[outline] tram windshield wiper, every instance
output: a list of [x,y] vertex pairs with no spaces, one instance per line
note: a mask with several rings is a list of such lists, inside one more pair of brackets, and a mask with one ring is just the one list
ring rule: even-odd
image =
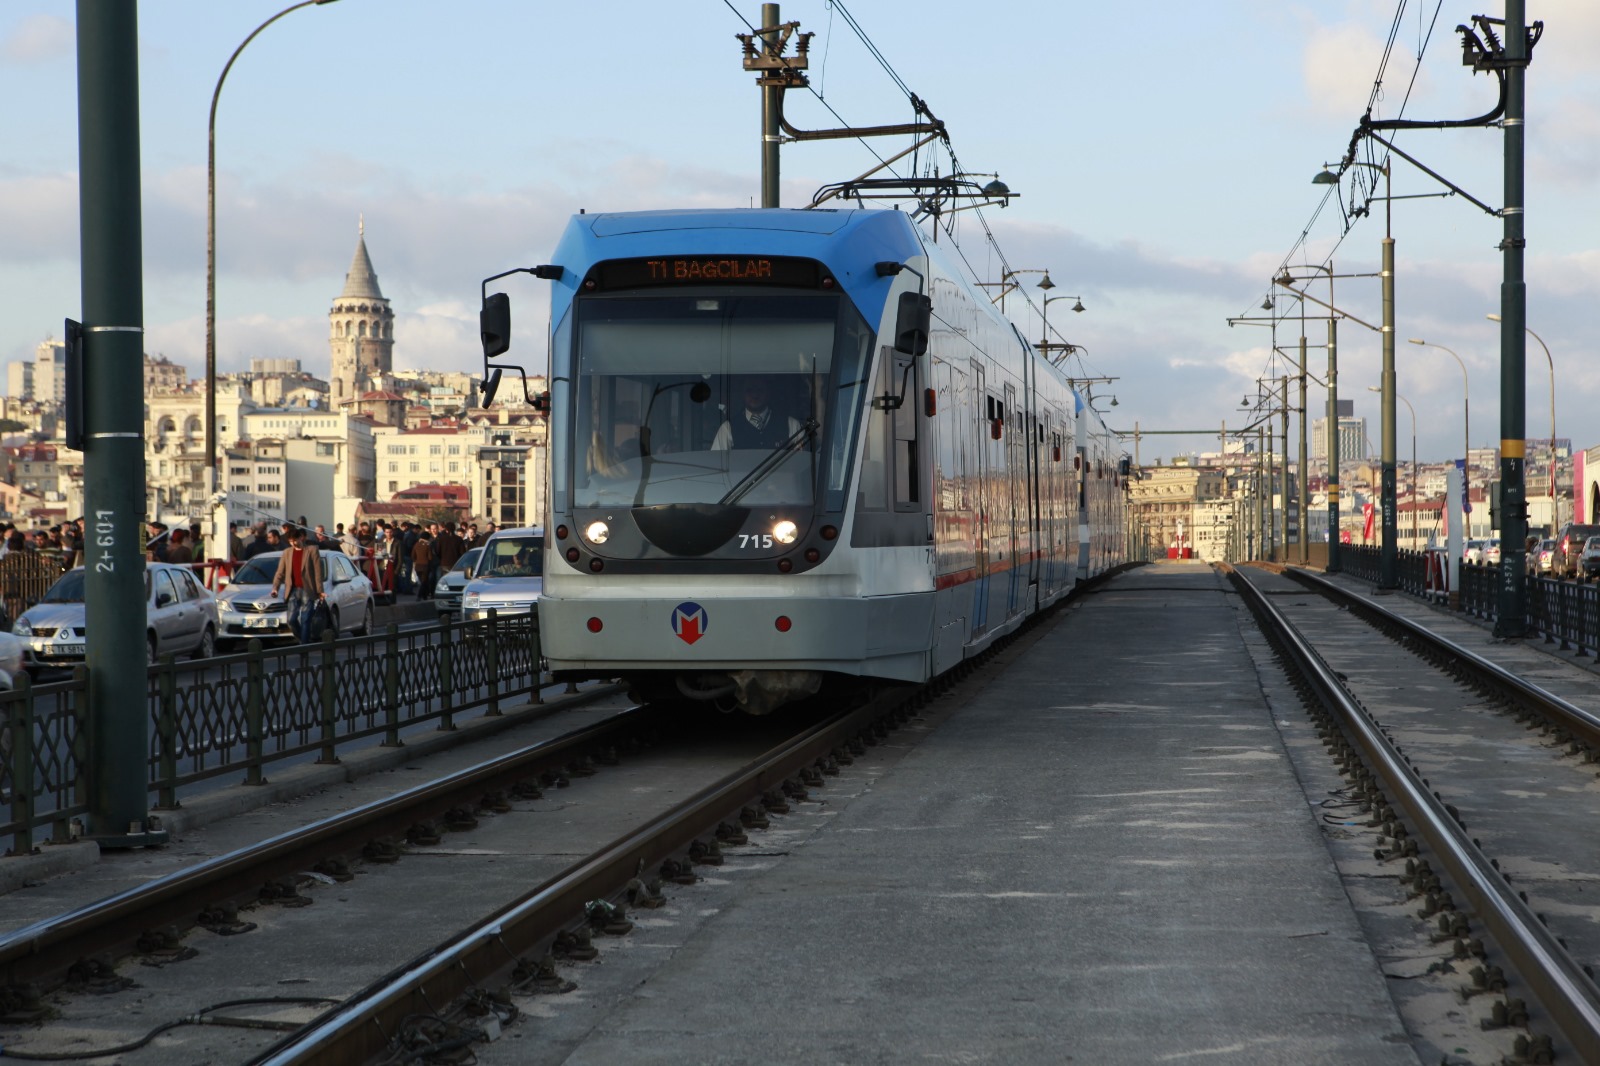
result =
[[802,446],[813,441],[821,425],[815,418],[807,418],[787,440],[779,445],[759,463],[754,467],[717,502],[721,505],[734,505],[780,466],[785,460]]

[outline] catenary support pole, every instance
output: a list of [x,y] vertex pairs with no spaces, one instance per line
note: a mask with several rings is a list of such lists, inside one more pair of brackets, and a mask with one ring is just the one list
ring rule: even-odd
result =
[[1522,638],[1526,632],[1526,536],[1528,528],[1525,483],[1525,367],[1526,287],[1523,274],[1525,245],[1524,206],[1525,100],[1526,66],[1529,58],[1524,0],[1507,0],[1504,31],[1507,86],[1504,137],[1503,279],[1501,297],[1501,426],[1500,459],[1502,551],[1495,635],[1502,638]]
[[137,7],[135,0],[78,0],[76,12],[79,110],[81,287],[84,340],[86,569],[85,584],[89,702],[92,724],[90,759],[90,835],[104,847],[132,847],[166,842],[166,833],[150,826],[147,804],[148,717],[144,699],[147,654],[142,523],[145,484],[142,441],[143,353]]

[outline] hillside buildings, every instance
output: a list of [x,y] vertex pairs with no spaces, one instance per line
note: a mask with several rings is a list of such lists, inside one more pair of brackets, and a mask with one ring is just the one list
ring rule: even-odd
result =
[[[465,518],[533,525],[540,517],[543,457],[545,421],[541,412],[501,403],[492,411],[476,409],[478,375],[451,370],[395,370],[396,313],[382,293],[367,244],[363,219],[345,281],[328,310],[329,378],[320,380],[294,359],[265,356],[250,359],[248,371],[218,375],[216,396],[217,488],[226,495],[232,520],[352,524],[369,508],[385,507],[395,516],[424,516],[443,506]],[[21,425],[6,442],[0,485],[0,513],[20,523],[82,514],[82,455],[64,448],[60,415],[65,395],[64,344],[47,338],[32,358],[7,366],[7,392],[0,415]],[[205,494],[205,381],[192,379],[187,368],[159,354],[145,358],[146,517],[172,524],[206,517],[211,509]],[[438,353],[440,363],[458,362],[458,353]]]

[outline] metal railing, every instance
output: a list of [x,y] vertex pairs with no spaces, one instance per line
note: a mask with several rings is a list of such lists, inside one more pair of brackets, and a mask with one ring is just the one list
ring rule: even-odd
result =
[[[1581,656],[1600,657],[1600,584],[1564,580],[1528,575],[1525,625],[1527,634]],[[1499,586],[1501,571],[1499,566],[1463,562],[1459,568],[1459,603],[1461,612],[1491,623],[1498,619]],[[1341,557],[1344,571],[1357,579],[1377,582],[1379,549],[1372,547],[1347,547]],[[1426,573],[1421,553],[1400,552],[1399,585],[1403,591],[1421,596],[1427,595]]]
[[[265,784],[264,768],[277,761],[315,756],[317,763],[336,763],[340,744],[377,738],[386,746],[399,746],[404,729],[435,720],[441,730],[454,729],[456,715],[481,709],[483,716],[499,716],[503,700],[524,696],[540,702],[539,637],[536,614],[487,619],[399,631],[335,640],[331,631],[317,644],[267,649],[254,639],[245,653],[181,663],[170,657],[148,669],[143,703],[148,722],[147,780],[153,811],[178,807],[180,790],[223,774],[242,772],[245,785]],[[0,835],[12,838],[7,855],[29,854],[42,830],[56,843],[76,837],[90,808],[89,754],[95,742],[85,666],[66,681],[35,685],[23,674],[12,691],[0,693],[0,798],[8,806]]]

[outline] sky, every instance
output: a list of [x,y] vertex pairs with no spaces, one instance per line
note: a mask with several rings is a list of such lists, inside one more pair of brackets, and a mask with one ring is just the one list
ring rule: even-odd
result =
[[[1281,266],[1331,262],[1335,276],[1377,272],[1385,203],[1350,225],[1311,177],[1340,158],[1376,89],[1375,118],[1463,119],[1492,110],[1496,82],[1463,66],[1455,26],[1504,7],[1461,0],[1219,0],[1206,4],[1014,0],[998,18],[969,3],[923,0],[914,19],[890,0],[788,0],[780,12],[810,34],[810,90],[789,92],[785,116],[802,130],[910,122],[909,90],[943,121],[965,172],[999,175],[1017,194],[1007,207],[960,214],[954,237],[984,282],[1008,268],[1030,289],[1047,269],[1059,295],[1080,297],[1050,306],[1051,337],[1081,346],[1068,370],[1088,378],[1113,429],[1141,432],[1141,462],[1215,447],[1220,428],[1244,426],[1263,379],[1291,372],[1301,323],[1253,324]],[[217,113],[217,325],[219,370],[247,369],[250,358],[298,358],[317,375],[329,372],[328,317],[363,226],[371,259],[396,316],[396,367],[480,371],[475,318],[484,276],[546,261],[572,213],[759,204],[761,98],[734,36],[760,24],[761,4],[744,0],[617,0],[584,6],[532,0],[343,0],[293,11],[259,33],[228,72]],[[1600,443],[1600,360],[1592,359],[1600,294],[1600,72],[1587,45],[1600,35],[1600,5],[1590,0],[1528,0],[1528,18],[1547,24],[1527,72],[1527,322],[1553,353],[1527,343],[1527,435],[1549,434],[1553,363],[1557,434],[1580,448]],[[80,311],[75,6],[62,0],[6,0],[0,7],[0,362],[24,359]],[[139,8],[145,348],[204,375],[207,118],[216,81],[235,48],[290,0],[147,0]],[[1398,392],[1416,411],[1416,447],[1423,462],[1499,441],[1499,305],[1502,223],[1428,176],[1398,156],[1393,162]],[[1491,208],[1503,204],[1503,136],[1498,128],[1401,131],[1398,146]],[[910,143],[902,137],[786,144],[782,150],[782,205],[802,207],[822,185],[855,177]],[[1339,326],[1339,395],[1355,402],[1378,452],[1379,335],[1349,321]],[[1332,303],[1369,324],[1382,318],[1376,277],[1335,277]],[[548,286],[531,278],[510,284],[519,338],[542,326]],[[1324,311],[1306,303],[1311,374],[1326,374]],[[1005,305],[1027,337],[1043,337],[1038,290]],[[1397,454],[1409,460],[1412,417],[1399,405]],[[1327,395],[1311,383],[1312,418]]]

